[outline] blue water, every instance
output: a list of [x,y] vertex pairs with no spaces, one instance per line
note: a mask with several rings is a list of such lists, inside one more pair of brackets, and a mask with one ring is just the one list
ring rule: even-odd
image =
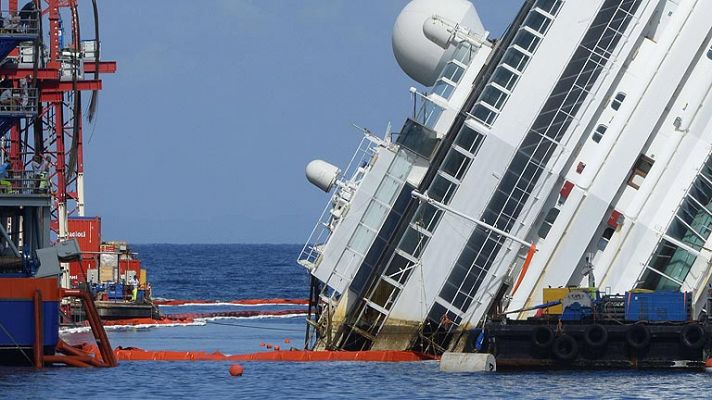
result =
[[[235,379],[228,374],[229,363],[196,363],[122,362],[118,368],[82,370],[65,368],[46,369],[39,372],[28,369],[0,369],[0,399],[104,399],[109,398],[158,399],[222,399],[245,398],[281,399],[302,398],[312,399],[343,398],[415,399],[446,398],[589,398],[712,398],[712,376],[702,373],[674,372],[578,372],[470,374],[442,374],[435,362],[395,364],[377,363],[244,363],[245,375]],[[305,298],[307,291],[307,274],[294,263],[300,246],[204,245],[148,245],[135,248],[149,268],[156,295],[168,298],[214,299],[225,300],[244,298]],[[285,339],[290,339],[291,345],[297,347],[303,342],[304,317],[222,320],[202,326],[166,328],[111,330],[109,334],[113,346],[133,346],[156,350],[184,350],[219,351],[230,354],[260,351],[260,342],[279,344],[286,349]],[[168,312],[208,311],[211,307],[167,307]],[[90,339],[87,334],[73,334],[68,340],[85,341]],[[219,311],[266,308],[232,307],[212,308]],[[267,307],[275,310],[293,307]]]

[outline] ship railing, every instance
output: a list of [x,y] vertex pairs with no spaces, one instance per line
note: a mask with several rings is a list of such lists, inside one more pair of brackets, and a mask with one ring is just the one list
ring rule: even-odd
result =
[[22,37],[35,36],[39,35],[40,29],[39,19],[40,15],[38,11],[16,11],[0,10],[0,38],[7,37]]
[[359,185],[365,174],[376,151],[376,148],[382,141],[374,136],[369,132],[365,131],[364,136],[342,175],[348,184],[350,184],[354,189]]
[[8,171],[8,176],[0,179],[0,196],[27,195],[48,195],[50,191],[50,182],[47,173],[37,173],[33,171]]
[[[377,147],[383,142],[368,131],[364,131],[364,136],[352,158],[342,175],[342,180],[326,205],[300,254],[297,262],[309,270],[316,268],[320,262],[324,250],[332,234],[344,216],[347,209],[347,205],[368,171]],[[340,211],[335,210],[338,206]]]
[[5,117],[31,117],[37,115],[38,109],[38,92],[37,88],[0,88],[0,118]]

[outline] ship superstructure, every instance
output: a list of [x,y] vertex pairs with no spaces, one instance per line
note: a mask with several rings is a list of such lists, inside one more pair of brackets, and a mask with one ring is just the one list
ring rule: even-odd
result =
[[[394,53],[406,73],[429,89],[427,95],[411,90],[421,105],[419,113],[408,119],[400,133],[379,138],[367,133],[360,154],[345,173],[320,160],[307,168],[308,179],[333,196],[299,260],[313,275],[307,347],[356,350],[410,348],[438,353],[463,346],[468,332],[496,313],[524,309],[542,302],[542,288],[586,284],[614,294],[635,288],[693,292],[693,316],[704,312],[711,275],[712,183],[712,103],[709,98],[712,83],[712,3],[699,0],[526,0],[507,32],[497,41],[490,40],[472,4],[465,0],[414,0],[401,12],[394,30]],[[525,311],[515,314],[522,319],[531,315]]]

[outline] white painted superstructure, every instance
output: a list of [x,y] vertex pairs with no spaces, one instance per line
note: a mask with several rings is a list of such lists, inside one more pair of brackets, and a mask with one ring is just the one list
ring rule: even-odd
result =
[[[407,74],[431,88],[429,94],[412,93],[421,105],[419,112],[406,122],[400,134],[377,138],[368,132],[366,152],[355,174],[341,174],[329,205],[299,260],[313,273],[310,345],[348,349],[416,349],[440,352],[458,346],[461,336],[498,310],[514,311],[541,304],[543,288],[595,284],[604,292],[619,293],[636,288],[693,292],[693,313],[702,313],[712,272],[712,46],[712,2],[701,0],[527,0],[509,30],[496,42],[490,40],[470,2],[463,0],[432,1],[416,0],[407,5],[394,30],[394,54]],[[514,314],[525,319],[530,312]]]

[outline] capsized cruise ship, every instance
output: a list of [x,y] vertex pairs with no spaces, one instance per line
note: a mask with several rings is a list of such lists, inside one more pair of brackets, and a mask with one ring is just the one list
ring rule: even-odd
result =
[[[426,93],[411,88],[417,112],[406,120],[400,132],[378,136],[367,131],[350,165],[342,169],[320,160],[307,165],[307,180],[332,195],[298,261],[313,276],[306,342],[308,348],[355,350],[409,349],[438,353],[462,348],[472,330],[500,312],[521,310],[542,303],[542,288],[576,285],[595,286],[608,293],[622,293],[633,288],[693,292],[692,315],[704,314],[712,270],[712,100],[712,0],[527,0],[502,38],[491,39],[473,4],[466,0],[412,0],[397,19],[393,34],[393,53],[405,73],[428,89]],[[521,319],[532,315],[531,310],[512,314]]]

